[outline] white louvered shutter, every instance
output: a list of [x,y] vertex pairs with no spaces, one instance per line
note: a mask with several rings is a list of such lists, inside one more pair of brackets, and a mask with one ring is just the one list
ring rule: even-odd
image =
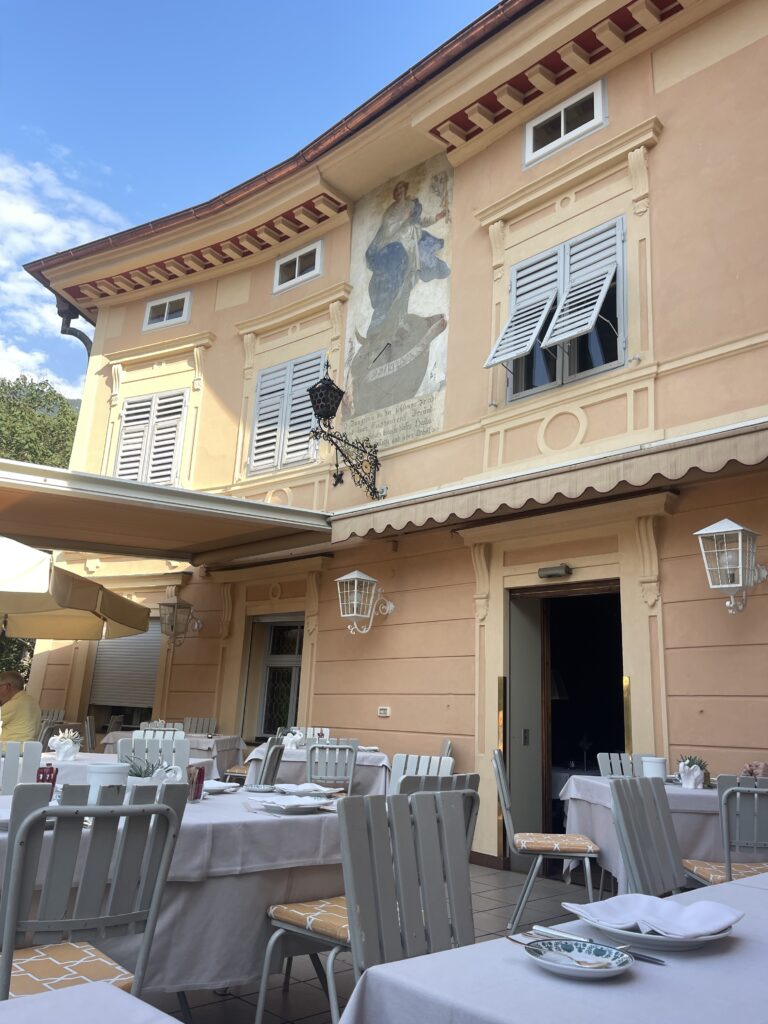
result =
[[177,392],[153,396],[155,404],[146,482],[157,484],[173,484],[177,478],[180,455],[183,413],[185,408],[186,392]]
[[263,371],[258,376],[251,462],[251,471],[259,471],[277,467],[284,431],[286,400],[286,392],[289,380],[290,364],[282,364]]
[[146,633],[133,636],[100,641],[97,646],[89,704],[101,706],[149,708],[153,706],[158,666],[162,640],[159,619],[152,618]]
[[325,352],[318,352],[295,360],[291,363],[290,388],[287,404],[286,426],[283,443],[281,464],[287,465],[305,461],[311,457],[312,452],[309,434],[314,422],[314,415],[307,390],[320,379],[322,375],[325,357]]
[[144,467],[152,421],[153,397],[148,396],[139,398],[127,399],[123,404],[121,429],[115,469],[115,476],[121,479],[138,481],[143,478]]
[[612,281],[617,272],[621,256],[623,232],[623,222],[619,220],[602,226],[565,244],[565,286],[562,297],[542,344],[543,349],[565,343],[589,332],[594,327]]
[[552,250],[520,265],[513,269],[510,293],[510,315],[485,364],[485,368],[524,356],[530,352],[540,335],[548,314],[557,297],[559,269],[559,250]]

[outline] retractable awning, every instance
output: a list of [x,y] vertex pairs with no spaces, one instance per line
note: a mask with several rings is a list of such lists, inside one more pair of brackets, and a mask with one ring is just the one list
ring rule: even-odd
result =
[[31,546],[52,549],[170,559],[201,564],[226,562],[227,553],[252,546],[262,553],[290,549],[296,552],[330,541],[329,517],[323,513],[195,491],[137,483],[57,468],[0,460],[0,534]]

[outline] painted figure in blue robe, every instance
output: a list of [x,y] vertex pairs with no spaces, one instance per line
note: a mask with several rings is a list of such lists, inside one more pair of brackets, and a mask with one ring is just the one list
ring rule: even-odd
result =
[[445,242],[423,229],[443,218],[446,212],[442,210],[432,219],[424,219],[421,201],[408,195],[408,182],[401,181],[394,188],[393,201],[384,214],[378,231],[366,251],[366,263],[372,274],[369,286],[369,294],[373,312],[367,335],[369,339],[380,335],[384,328],[396,333],[403,323],[412,289],[418,280],[429,281],[449,276],[450,268],[438,255]]

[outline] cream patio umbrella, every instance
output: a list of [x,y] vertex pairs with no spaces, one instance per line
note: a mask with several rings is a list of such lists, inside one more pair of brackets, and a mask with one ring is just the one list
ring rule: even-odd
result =
[[96,582],[59,568],[53,562],[51,554],[24,545],[7,538],[0,538],[0,635],[40,639],[65,640],[96,640],[123,637],[145,632],[148,627],[149,613],[147,609],[108,590]]

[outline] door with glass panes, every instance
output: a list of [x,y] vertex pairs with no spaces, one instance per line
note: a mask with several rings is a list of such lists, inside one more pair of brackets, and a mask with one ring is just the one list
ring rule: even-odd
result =
[[296,725],[296,720],[304,628],[302,622],[269,624],[265,647],[264,670],[258,732],[263,735],[274,735],[279,727]]

